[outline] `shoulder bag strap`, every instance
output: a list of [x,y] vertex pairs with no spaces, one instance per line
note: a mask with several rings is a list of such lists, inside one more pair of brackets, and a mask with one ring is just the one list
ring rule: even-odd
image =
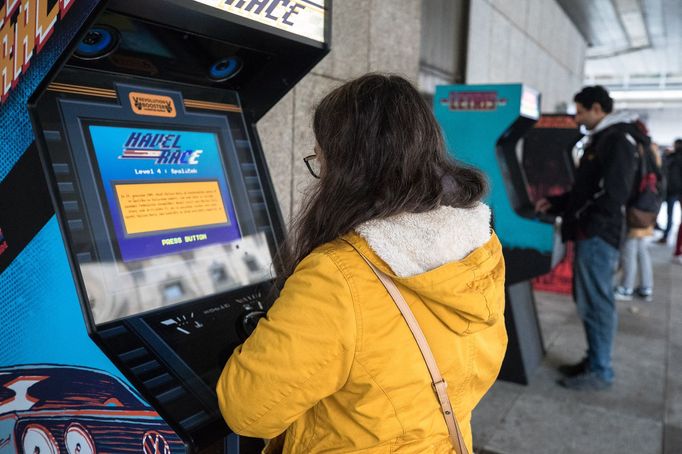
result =
[[468,450],[466,446],[446,391],[447,384],[440,372],[427,341],[414,315],[397,287],[391,278],[380,270],[373,264],[356,248],[351,244],[365,261],[380,280],[397,306],[408,325],[418,345],[426,364],[432,379],[432,385],[437,395],[440,405],[448,430],[451,442],[457,454],[468,454]]

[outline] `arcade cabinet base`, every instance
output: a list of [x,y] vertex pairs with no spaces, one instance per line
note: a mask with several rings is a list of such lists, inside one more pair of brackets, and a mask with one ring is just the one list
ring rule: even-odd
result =
[[527,385],[532,374],[542,360],[545,352],[537,314],[532,286],[530,281],[525,281],[510,285],[505,288],[506,305],[505,310],[505,320],[508,336],[508,345],[506,355],[498,378],[502,380]]

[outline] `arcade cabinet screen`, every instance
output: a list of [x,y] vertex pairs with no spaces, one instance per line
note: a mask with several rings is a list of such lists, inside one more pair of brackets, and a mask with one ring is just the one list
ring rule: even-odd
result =
[[92,161],[97,172],[102,210],[112,235],[108,239],[115,257],[113,262],[86,263],[81,265],[82,273],[95,322],[100,323],[269,279],[271,257],[264,234],[243,235],[235,211],[217,134],[209,131],[162,129],[102,123],[85,123],[84,128]]
[[186,251],[211,244],[228,242],[241,237],[224,172],[216,135],[208,132],[184,131],[89,125],[89,134],[97,161],[112,225],[116,236],[120,259],[126,262],[175,252]]

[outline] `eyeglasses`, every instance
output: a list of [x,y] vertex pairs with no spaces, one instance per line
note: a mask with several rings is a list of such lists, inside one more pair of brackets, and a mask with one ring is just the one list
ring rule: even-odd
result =
[[312,176],[318,179],[320,178],[320,163],[317,157],[318,156],[314,154],[304,157],[303,159],[306,165]]

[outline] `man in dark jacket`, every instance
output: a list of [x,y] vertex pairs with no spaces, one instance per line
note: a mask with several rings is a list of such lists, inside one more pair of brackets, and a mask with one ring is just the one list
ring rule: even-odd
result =
[[666,187],[667,223],[663,235],[658,241],[660,243],[667,243],[668,236],[672,228],[674,206],[682,197],[682,139],[676,139],[674,143],[674,149],[664,157],[663,164],[664,173],[666,177],[667,186]]
[[617,314],[614,302],[612,283],[624,227],[625,204],[631,195],[637,163],[637,139],[641,134],[634,124],[635,116],[622,113],[613,113],[613,100],[602,86],[584,87],[574,98],[576,106],[576,121],[587,129],[587,142],[575,176],[573,188],[564,194],[539,200],[536,205],[536,211],[562,215],[562,234],[564,241],[575,240],[574,279],[574,298],[585,329],[588,347],[587,357],[578,364],[561,366],[559,370],[566,376],[558,384],[571,389],[582,390],[597,390],[609,388],[615,379],[611,361],[613,342],[617,327]]

